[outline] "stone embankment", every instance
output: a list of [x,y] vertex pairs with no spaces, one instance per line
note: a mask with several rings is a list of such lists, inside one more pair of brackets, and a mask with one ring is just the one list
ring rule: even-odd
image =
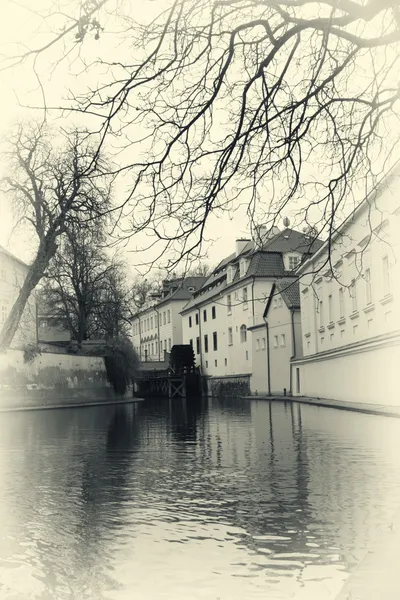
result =
[[22,350],[10,350],[0,353],[0,412],[19,410],[31,410],[88,406],[104,404],[125,403],[139,401],[129,389],[124,396],[115,394],[107,381],[104,363],[102,357],[69,355],[56,353],[40,353],[31,360],[26,361]]

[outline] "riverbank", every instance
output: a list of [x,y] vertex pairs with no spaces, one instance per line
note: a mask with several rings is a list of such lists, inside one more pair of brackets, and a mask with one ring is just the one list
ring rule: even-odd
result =
[[321,398],[316,398],[297,396],[287,396],[279,395],[263,396],[245,396],[244,398],[249,400],[276,401],[286,401],[309,404],[322,407],[335,408],[342,410],[346,410],[378,415],[382,415],[400,418],[400,406],[396,405],[390,405],[350,402],[338,400]]

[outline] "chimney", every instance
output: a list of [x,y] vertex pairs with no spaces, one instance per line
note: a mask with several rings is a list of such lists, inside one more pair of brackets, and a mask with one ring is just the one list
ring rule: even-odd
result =
[[255,228],[254,236],[254,240],[257,246],[262,247],[264,243],[268,241],[281,232],[277,226],[269,228],[265,225],[260,225]]
[[236,256],[237,256],[242,252],[245,247],[251,240],[242,238],[236,240]]

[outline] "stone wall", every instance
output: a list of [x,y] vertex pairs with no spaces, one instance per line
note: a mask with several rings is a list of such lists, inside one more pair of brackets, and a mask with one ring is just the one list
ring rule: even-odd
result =
[[108,387],[105,368],[103,358],[99,357],[70,355],[46,352],[38,355],[28,362],[24,361],[24,352],[20,350],[9,349],[0,353],[0,390],[33,390],[37,389],[50,390],[70,389],[97,387]]
[[245,375],[240,375],[221,377],[213,377],[205,378],[206,384],[206,394],[213,397],[229,397],[233,398],[250,395],[250,374],[243,374]]

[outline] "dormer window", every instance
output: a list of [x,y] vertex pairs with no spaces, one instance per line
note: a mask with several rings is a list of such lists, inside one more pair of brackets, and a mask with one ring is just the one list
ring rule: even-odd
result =
[[242,277],[246,274],[248,267],[248,260],[246,259],[241,259],[239,265],[239,270],[240,268],[239,274],[240,272],[240,277]]
[[289,270],[293,271],[293,269],[294,271],[300,262],[300,256],[296,255],[289,255]]
[[235,275],[236,270],[236,266],[234,265],[229,265],[227,271],[227,282],[228,284],[232,283],[233,280]]

